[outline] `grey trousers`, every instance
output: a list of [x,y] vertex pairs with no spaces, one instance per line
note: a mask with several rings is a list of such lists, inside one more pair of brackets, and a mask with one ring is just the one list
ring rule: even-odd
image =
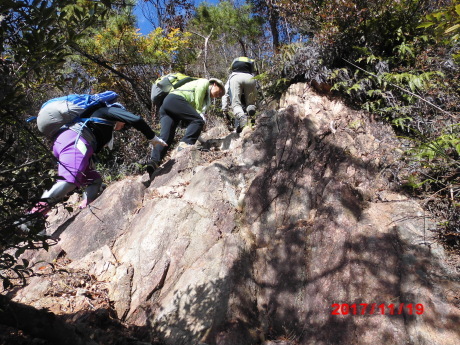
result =
[[[231,104],[231,108],[233,112],[233,114],[237,117],[244,115],[246,108],[251,105],[255,107],[256,97],[256,82],[251,74],[243,73],[235,73],[230,76],[229,83],[229,92]],[[244,102],[242,101],[244,96]]]

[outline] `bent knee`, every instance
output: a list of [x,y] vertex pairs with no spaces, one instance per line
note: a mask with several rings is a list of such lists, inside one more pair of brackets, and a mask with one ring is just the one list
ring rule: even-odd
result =
[[200,116],[200,117],[195,119],[190,123],[192,123],[201,127],[203,127],[205,124],[205,120]]

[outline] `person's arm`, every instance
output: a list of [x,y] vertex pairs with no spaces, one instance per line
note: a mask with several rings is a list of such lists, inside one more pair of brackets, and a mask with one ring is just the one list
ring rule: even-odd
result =
[[142,133],[150,140],[155,137],[155,133],[150,127],[144,120],[143,118],[139,116],[117,107],[105,107],[96,111],[93,115],[95,117],[101,116],[106,119],[114,121],[119,121],[127,124],[133,127],[138,130]]
[[224,112],[228,112],[230,108],[230,98],[229,91],[230,85],[229,87],[230,81],[230,77],[229,77],[225,85],[225,93],[223,97],[222,98],[222,109]]

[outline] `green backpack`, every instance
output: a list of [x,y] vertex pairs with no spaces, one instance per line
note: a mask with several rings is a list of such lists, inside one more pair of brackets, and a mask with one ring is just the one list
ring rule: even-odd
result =
[[151,91],[151,101],[155,104],[157,108],[161,106],[165,97],[167,96],[172,89],[175,89],[189,82],[198,79],[196,78],[187,76],[181,73],[173,73],[166,75],[159,78],[153,83]]

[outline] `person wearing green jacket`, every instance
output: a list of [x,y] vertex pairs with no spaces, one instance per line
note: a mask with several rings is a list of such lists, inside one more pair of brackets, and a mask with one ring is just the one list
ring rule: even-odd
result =
[[159,137],[167,143],[168,147],[161,147],[158,145],[153,148],[150,161],[147,165],[147,171],[151,175],[158,166],[166,154],[168,148],[173,141],[177,127],[180,121],[187,124],[186,131],[184,136],[179,144],[178,150],[189,145],[194,145],[198,139],[206,122],[205,113],[210,103],[212,98],[221,98],[225,92],[225,87],[221,80],[215,78],[207,79],[202,78],[189,82],[176,89],[172,90],[165,98],[159,110],[159,117],[161,128]]

